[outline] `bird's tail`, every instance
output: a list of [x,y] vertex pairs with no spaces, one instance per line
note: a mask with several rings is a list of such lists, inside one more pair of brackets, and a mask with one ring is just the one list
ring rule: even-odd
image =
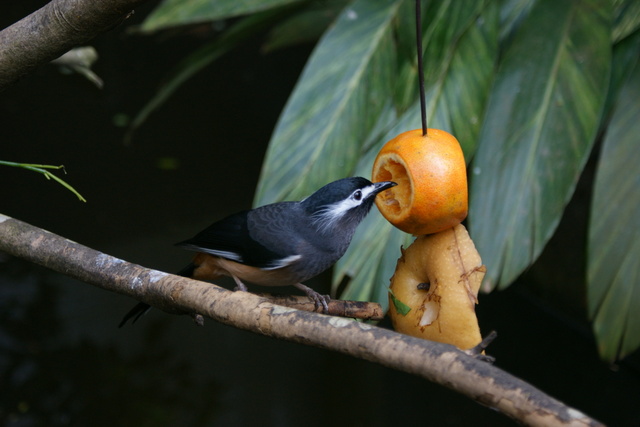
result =
[[[141,302],[133,307],[129,312],[127,312],[121,321],[118,326],[120,328],[126,324],[132,318],[132,324],[134,324],[141,316],[145,314],[150,310],[151,306],[148,304]],[[191,262],[176,274],[185,277],[192,277],[193,273],[197,266]]]
[[194,272],[194,271],[198,266],[192,262],[183,268],[178,272],[175,274],[183,277],[187,277],[189,278],[193,276]]
[[123,318],[117,327],[120,328],[126,324],[129,320],[133,317],[132,324],[134,323],[152,307],[146,303],[140,302],[133,307]]

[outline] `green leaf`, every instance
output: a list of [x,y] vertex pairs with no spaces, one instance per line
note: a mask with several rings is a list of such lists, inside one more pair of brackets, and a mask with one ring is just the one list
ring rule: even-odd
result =
[[636,32],[635,34],[615,44],[613,48],[612,64],[612,68],[607,99],[604,111],[604,117],[608,117],[620,93],[620,86],[625,83],[629,75],[634,69],[640,58],[640,32]]
[[615,5],[614,14],[614,25],[612,33],[613,41],[617,42],[625,38],[640,28],[640,3],[636,0],[614,0]]
[[374,125],[390,95],[395,61],[390,26],[399,2],[389,0],[372,2],[367,0],[358,0],[343,10],[336,22],[320,41],[308,62],[279,120],[269,146],[255,200],[256,206],[284,199],[298,199],[309,194],[329,182],[352,173],[360,154],[360,148],[369,131]]
[[500,40],[503,41],[509,39],[513,33],[519,26],[521,22],[528,14],[537,0],[503,0],[500,9]]
[[164,0],[146,19],[141,26],[140,30],[144,32],[150,32],[170,27],[188,24],[224,19],[263,11],[295,2],[300,2],[300,0],[179,0]]
[[395,296],[391,290],[392,289],[388,289],[388,292],[391,299],[397,312],[403,316],[406,316],[411,310],[411,308],[407,305],[395,297]]
[[[394,90],[394,101],[399,114],[403,113],[416,102],[418,91],[417,58],[416,53],[416,32],[415,1],[404,1],[399,7],[394,27],[397,50],[397,61],[398,61],[396,81],[396,86]],[[426,29],[434,22],[434,19],[426,20],[427,7],[421,7],[422,15],[421,20],[424,35]],[[431,64],[430,60],[427,64]]]
[[48,171],[47,169],[53,169],[62,170],[66,173],[63,165],[54,165],[34,164],[20,163],[5,161],[0,161],[0,165],[7,166],[17,167],[43,174],[42,175],[47,179],[52,179],[73,193],[81,202],[86,202],[86,200],[78,191],[65,181]]
[[[429,115],[437,114],[446,119],[437,124],[429,119],[429,127],[438,127],[454,134],[461,144],[467,160],[471,158],[474,152],[493,72],[494,63],[497,52],[498,22],[498,9],[495,2],[467,1],[455,1],[431,2],[426,12],[426,25],[423,38],[424,54],[427,109]],[[400,43],[399,50],[404,53],[405,65],[400,67],[400,75],[397,92],[404,94],[403,98],[410,97],[413,105],[417,109],[418,84],[415,37],[401,36],[406,33],[415,34],[409,17],[405,16],[400,22],[397,30]],[[422,126],[419,122],[412,129]],[[405,10],[405,15],[411,14]]]
[[468,163],[475,153],[490,87],[494,74],[494,67],[498,52],[498,10],[495,2],[489,2],[475,19],[473,23],[457,41],[456,49],[451,52],[451,64],[446,74],[442,76],[444,93],[444,102],[440,108],[446,109],[451,121],[451,130],[460,143],[465,154],[465,158]]
[[318,40],[326,30],[329,25],[336,19],[339,13],[345,6],[346,0],[329,0],[321,2],[313,2],[306,8],[278,25],[270,31],[267,42],[263,46],[263,52],[270,52],[294,45],[311,42]]
[[[427,114],[429,126],[450,131],[457,129],[463,136],[458,138],[468,159],[472,156],[475,148],[479,123],[482,116],[497,54],[498,12],[494,2],[482,3],[483,9],[475,9],[480,3],[472,1],[452,3],[465,11],[458,11],[447,2],[438,3],[442,10],[430,10],[428,16],[438,16],[438,20],[430,23],[425,30],[432,42],[427,45],[425,57],[431,58],[431,70],[426,83]],[[352,277],[341,297],[347,299],[365,299],[378,302],[386,308],[388,301],[386,290],[400,252],[400,247],[408,245],[412,237],[394,228],[377,212],[372,212],[366,220],[361,223],[346,254],[336,265],[334,270],[333,293],[347,276]],[[420,109],[416,85],[412,106],[398,118],[389,111],[378,120],[378,124],[367,140],[374,143],[365,145],[366,153],[361,157],[355,175],[370,176],[373,162],[382,145],[401,132],[420,127]],[[414,30],[401,23],[396,32]],[[415,61],[407,56],[405,61]],[[435,40],[440,40],[441,46],[436,44]],[[413,81],[406,84],[413,86]]]
[[640,191],[640,149],[640,70],[640,66],[637,62],[621,90],[604,139],[595,180],[590,219],[588,249],[587,293],[589,315],[592,320],[599,351],[603,359],[610,361],[623,357],[640,347],[640,249]]
[[605,99],[611,60],[610,33],[611,11],[609,2],[596,0],[579,2],[547,0],[540,0],[533,8],[503,55],[491,95],[480,137],[479,149],[473,164],[470,197],[469,229],[488,269],[484,284],[485,289],[507,286],[538,256],[556,228],[566,204],[571,196],[594,141]]

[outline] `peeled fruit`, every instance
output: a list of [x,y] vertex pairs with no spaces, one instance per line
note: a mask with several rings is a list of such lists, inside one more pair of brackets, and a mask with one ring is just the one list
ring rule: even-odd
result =
[[[486,271],[479,255],[466,229],[462,224],[436,234],[420,236],[402,253],[391,281],[390,304],[389,312],[395,331],[434,341],[452,344],[464,350],[474,347],[482,341],[475,310],[479,288]],[[410,309],[407,314],[402,314],[403,309]]]
[[372,176],[372,182],[389,181],[397,182],[397,186],[377,195],[375,202],[382,215],[396,227],[408,233],[416,235],[435,233],[455,226],[466,218],[468,209],[466,165],[463,152],[457,139],[447,132],[436,129],[428,129],[426,137],[422,135],[422,130],[418,129],[405,132],[388,141],[382,148],[374,162]]

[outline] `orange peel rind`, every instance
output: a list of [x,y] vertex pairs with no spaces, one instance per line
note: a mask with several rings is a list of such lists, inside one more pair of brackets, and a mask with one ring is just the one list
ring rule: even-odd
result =
[[397,186],[379,195],[376,199],[376,205],[384,217],[396,227],[408,233],[418,235],[435,233],[455,226],[466,218],[468,209],[466,166],[463,152],[457,139],[447,132],[436,129],[427,129],[427,135],[423,137],[421,128],[402,133],[389,141],[383,146],[374,162],[372,174],[372,182],[395,181]]

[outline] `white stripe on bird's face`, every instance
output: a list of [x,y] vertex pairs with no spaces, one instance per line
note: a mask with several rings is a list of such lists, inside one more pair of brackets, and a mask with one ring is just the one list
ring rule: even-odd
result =
[[338,202],[324,206],[319,210],[313,214],[313,223],[319,231],[324,232],[332,228],[348,211],[361,205],[376,189],[376,185],[370,185],[363,188],[355,190],[349,197]]

